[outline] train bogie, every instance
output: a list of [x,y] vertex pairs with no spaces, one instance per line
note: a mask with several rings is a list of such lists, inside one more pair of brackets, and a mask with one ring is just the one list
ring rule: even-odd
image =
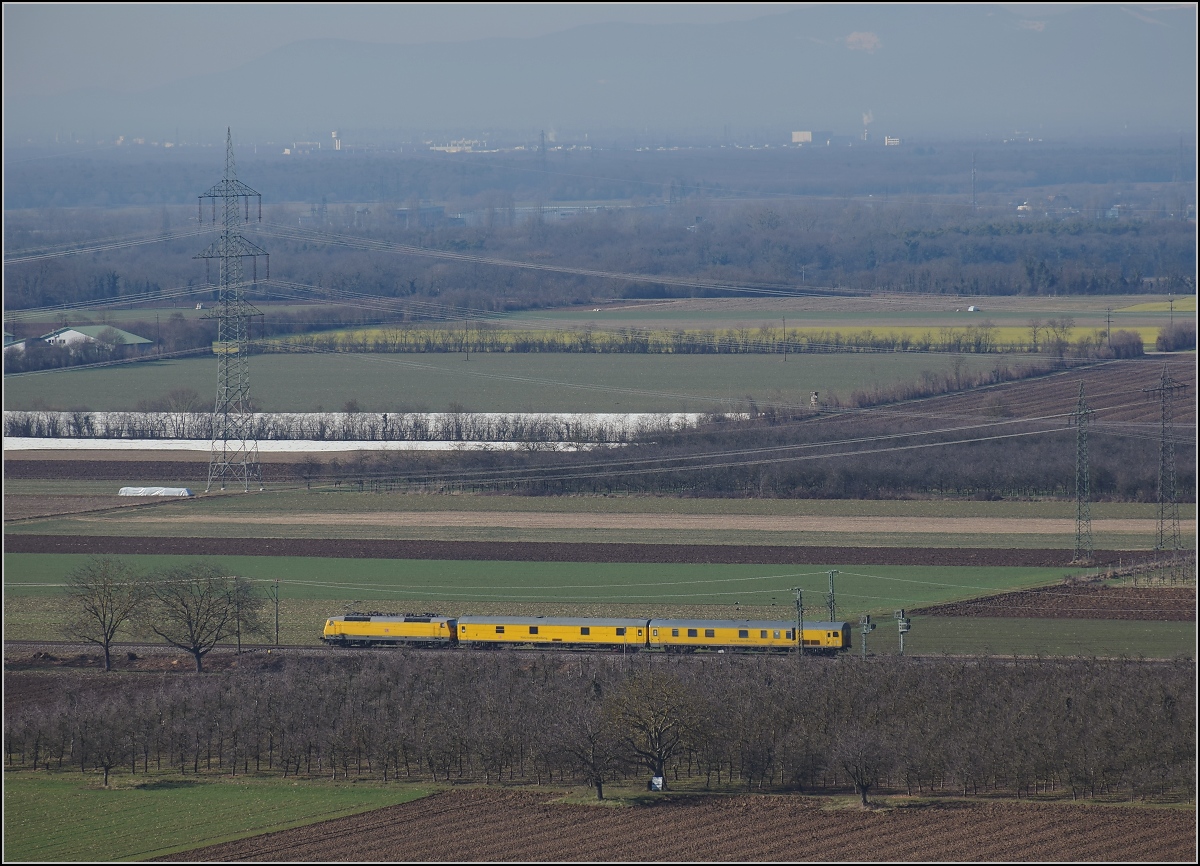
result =
[[458,618],[458,643],[479,646],[550,645],[564,647],[597,647],[637,649],[646,645],[647,619],[605,618],[502,617],[464,616]]
[[372,614],[368,615],[352,614],[343,617],[328,617],[322,639],[331,645],[352,646],[393,645],[409,645],[426,646],[449,645],[456,641],[456,618],[434,615],[388,615]]

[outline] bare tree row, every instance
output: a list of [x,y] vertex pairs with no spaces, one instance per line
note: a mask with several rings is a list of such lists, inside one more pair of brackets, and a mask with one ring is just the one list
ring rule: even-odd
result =
[[883,659],[802,660],[795,656],[710,658],[525,655],[500,651],[422,653],[403,650],[362,656],[275,659],[259,668],[195,677],[129,678],[97,690],[82,679],[64,693],[5,707],[7,765],[38,769],[144,773],[217,773],[486,782],[587,783],[602,797],[606,782],[660,776],[669,786],[685,779],[708,786],[814,792],[854,789],[864,800],[880,789],[927,795],[1029,795],[1153,797],[1195,795],[1195,663]]
[[103,653],[105,671],[111,670],[111,648],[118,635],[128,633],[157,638],[192,655],[198,673],[202,670],[204,657],[220,643],[235,639],[240,653],[242,638],[263,634],[266,626],[260,615],[266,602],[247,579],[229,575],[213,563],[197,562],[142,574],[126,560],[110,557],[94,557],[71,571],[62,602],[66,636],[95,644]]

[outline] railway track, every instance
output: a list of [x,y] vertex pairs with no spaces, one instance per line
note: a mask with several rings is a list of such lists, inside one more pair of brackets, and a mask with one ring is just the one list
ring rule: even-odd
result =
[[[768,653],[748,651],[735,652],[709,651],[686,653],[669,653],[656,649],[632,649],[622,653],[621,649],[565,648],[473,647],[469,649],[445,647],[340,647],[306,644],[302,645],[261,645],[243,646],[240,656],[249,659],[276,656],[346,658],[358,655],[387,654],[401,649],[406,652],[441,656],[463,652],[476,653],[507,653],[533,658],[549,655],[602,655],[614,658],[621,656],[640,656],[679,659],[723,659],[741,656],[768,656],[781,659],[797,656],[789,652]],[[101,653],[96,645],[68,641],[4,640],[5,666],[20,656],[37,663],[40,654],[44,653],[40,660],[64,662],[81,656],[96,657]],[[190,659],[190,654],[177,648],[161,644],[125,642],[111,645],[113,659],[129,661],[130,652],[138,661],[158,656]],[[1039,655],[992,657],[991,662],[1010,664],[1025,662],[1040,664],[1072,660],[1067,656],[1049,658]],[[906,652],[904,658],[914,662],[935,663],[941,660],[958,660],[981,657],[973,655],[937,653],[927,654]],[[212,670],[214,660],[238,659],[236,646],[221,644],[205,657],[206,670]],[[1086,657],[1094,660],[1157,665],[1177,663],[1171,659]],[[829,657],[807,652],[803,658],[806,663],[820,661],[859,660],[857,649],[840,655]]]

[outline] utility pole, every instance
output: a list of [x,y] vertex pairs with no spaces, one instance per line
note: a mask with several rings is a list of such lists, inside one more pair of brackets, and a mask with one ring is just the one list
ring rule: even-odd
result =
[[976,191],[976,155],[973,151],[972,157],[971,180],[971,201],[972,213],[976,212],[977,208]]
[[899,654],[902,658],[904,654],[904,636],[911,630],[911,619],[906,617],[905,609],[901,609],[894,612],[894,617],[897,621],[899,636]]
[[804,653],[803,624],[803,613],[802,590],[795,587],[796,600],[797,634],[799,651],[799,655],[802,659]]
[[834,584],[834,576],[838,573],[835,569],[828,572],[829,580],[829,590],[827,594],[827,604],[829,612],[829,620],[831,623],[836,621],[836,610]]
[[1108,307],[1106,311],[1106,345],[1111,348],[1111,318],[1112,308]]
[[253,480],[262,488],[261,468],[258,459],[258,445],[252,430],[253,410],[250,397],[248,358],[250,316],[262,314],[246,301],[242,259],[251,258],[255,283],[258,256],[266,257],[269,277],[269,258],[264,250],[243,238],[237,229],[239,221],[249,222],[249,197],[258,198],[258,218],[261,222],[261,195],[236,179],[236,169],[230,132],[228,128],[224,178],[198,198],[201,211],[204,198],[212,201],[212,220],[216,222],[217,201],[221,200],[223,217],[221,237],[194,258],[220,261],[220,276],[217,308],[209,317],[218,319],[218,336],[212,347],[218,362],[217,394],[212,419],[212,434],[207,492],[216,481],[223,491],[230,480],[242,484],[247,493]]
[[280,623],[279,612],[279,579],[275,579],[272,588],[272,594],[274,602],[275,612],[275,646],[279,646],[279,627]]
[[859,621],[861,628],[861,650],[862,658],[866,659],[868,654],[867,649],[867,636],[876,628],[876,624],[872,622],[869,614],[862,614]]
[[1077,430],[1076,501],[1076,521],[1074,563],[1087,564],[1091,562],[1093,551],[1090,506],[1090,474],[1087,435],[1091,411],[1087,406],[1084,395],[1084,384],[1080,381],[1077,407],[1073,417]]
[[544,129],[540,134],[539,161],[539,169],[541,174],[539,188],[539,199],[537,203],[537,212],[539,223],[543,217],[545,207],[548,196],[548,178],[546,148],[546,139]]

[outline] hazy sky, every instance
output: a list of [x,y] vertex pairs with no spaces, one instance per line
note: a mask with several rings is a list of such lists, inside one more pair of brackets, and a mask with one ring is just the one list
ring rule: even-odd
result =
[[500,4],[496,3],[312,4],[49,4],[4,3],[4,94],[6,98],[40,97],[88,87],[138,91],[205,72],[236,67],[281,46],[311,38],[336,38],[402,44],[464,41],[494,37],[536,37],[588,23],[609,22],[656,23],[713,23],[756,18],[806,4],[596,4],[586,3]]
[[481,137],[552,128],[577,137],[605,130],[768,130],[778,138],[797,128],[857,133],[869,122],[892,136],[980,136],[1032,129],[1055,135],[1156,134],[1195,125],[1195,5],[903,3],[479,4],[64,4],[4,3],[4,133],[6,142],[83,137],[206,141],[201,130],[234,127],[255,138],[306,140],[331,130]]

